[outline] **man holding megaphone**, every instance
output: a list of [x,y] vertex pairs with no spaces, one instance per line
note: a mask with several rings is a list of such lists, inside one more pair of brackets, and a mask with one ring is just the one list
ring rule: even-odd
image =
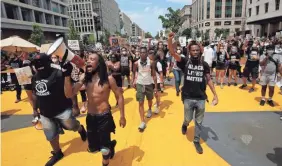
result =
[[[41,122],[44,133],[47,139],[50,143],[52,147],[53,151],[51,152],[53,156],[51,158],[46,164],[46,166],[52,166],[65,156],[64,155],[61,150],[59,143],[59,135],[63,128],[67,130],[78,131],[83,141],[86,141],[86,132],[84,128],[79,121],[75,119],[72,115],[72,105],[71,96],[66,89],[69,85],[67,81],[71,74],[71,70],[69,70],[71,63],[67,63],[62,67],[68,69],[62,72],[61,68],[57,68],[51,67],[51,57],[43,53],[42,53],[35,56],[33,61],[35,68],[37,72],[32,79],[33,100],[34,102],[33,106],[34,108],[34,117],[40,117],[39,122]],[[40,116],[38,110],[36,109],[40,109]]]

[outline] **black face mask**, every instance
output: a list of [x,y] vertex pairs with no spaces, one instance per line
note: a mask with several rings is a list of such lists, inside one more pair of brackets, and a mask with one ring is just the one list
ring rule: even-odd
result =
[[[35,68],[38,72],[40,76],[45,77],[46,77],[50,76],[52,72],[51,63],[52,62],[50,58],[45,54],[38,54],[40,55],[36,55],[36,56],[33,63]],[[43,66],[43,69],[39,70],[39,68],[42,68]]]

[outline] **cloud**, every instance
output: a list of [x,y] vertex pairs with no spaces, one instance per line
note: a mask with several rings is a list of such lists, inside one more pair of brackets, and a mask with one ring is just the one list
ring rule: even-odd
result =
[[151,8],[150,7],[146,7],[144,10],[144,12],[149,12],[149,11]]
[[192,4],[192,0],[166,0],[167,2],[178,3],[186,5],[191,4]]

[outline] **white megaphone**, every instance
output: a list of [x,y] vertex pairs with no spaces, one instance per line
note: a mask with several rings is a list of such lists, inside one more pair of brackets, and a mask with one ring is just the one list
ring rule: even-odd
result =
[[67,48],[64,42],[64,38],[62,37],[60,37],[51,45],[47,52],[47,55],[50,56],[54,54],[55,55],[59,56],[63,63],[67,62],[71,62],[76,65],[76,66],[80,68],[84,67],[85,63],[83,59],[78,56],[77,56],[71,51]]

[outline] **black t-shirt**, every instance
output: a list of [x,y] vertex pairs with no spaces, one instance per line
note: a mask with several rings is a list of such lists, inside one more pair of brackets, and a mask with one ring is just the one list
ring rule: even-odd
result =
[[210,73],[210,69],[208,63],[207,64],[204,60],[200,65],[198,60],[192,60],[186,57],[181,57],[181,61],[177,62],[177,66],[181,69],[184,74],[184,84],[182,88],[182,100],[187,99],[199,100],[203,100],[207,99],[206,90],[206,85],[207,83],[205,75]]
[[222,66],[223,64],[224,66],[227,59],[227,55],[225,51],[225,53],[223,53],[219,51],[218,53],[217,51],[217,65]]
[[125,55],[127,56],[121,55],[120,59],[120,63],[122,68],[129,68],[130,62],[131,60],[132,62],[132,58],[133,57],[129,56]]
[[259,56],[259,51],[253,51],[249,46],[246,51],[247,56],[247,60],[246,65],[248,68],[258,67],[259,65],[259,59],[257,60],[253,60],[252,57],[255,56]]
[[239,65],[239,62],[234,60],[239,59],[240,59],[240,57],[239,53],[230,53],[230,61],[229,66],[235,67]]
[[72,103],[71,99],[66,98],[64,91],[64,78],[61,71],[57,69],[53,69],[52,73],[49,77],[45,78],[41,78],[41,77],[37,72],[34,76],[32,80],[32,86],[33,92],[36,96],[37,100],[37,105],[40,110],[40,114],[41,114],[46,117],[51,118],[63,112],[67,109],[72,107]]

